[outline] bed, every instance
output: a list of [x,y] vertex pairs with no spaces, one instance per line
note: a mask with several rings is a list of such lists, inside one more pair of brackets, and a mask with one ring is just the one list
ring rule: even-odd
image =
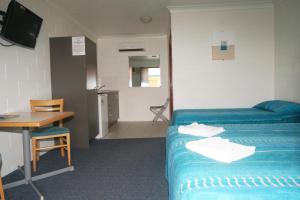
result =
[[195,122],[207,124],[247,124],[270,123],[295,123],[300,122],[300,104],[292,102],[277,100],[273,100],[271,101],[266,101],[256,105],[252,108],[244,108],[222,109],[187,109],[177,110],[173,112],[172,120],[170,125],[186,125]]
[[294,200],[299,199],[300,195],[300,123],[280,123],[278,124],[228,124],[222,125],[226,131],[218,136],[240,144],[256,146],[256,153],[251,156],[235,162],[227,164],[215,161],[190,151],[185,148],[185,144],[190,141],[201,139],[200,137],[179,134],[177,130],[179,126],[170,126],[168,130],[167,140],[166,144],[167,148],[166,176],[169,184],[169,200],[239,200],[249,199],[254,200]]

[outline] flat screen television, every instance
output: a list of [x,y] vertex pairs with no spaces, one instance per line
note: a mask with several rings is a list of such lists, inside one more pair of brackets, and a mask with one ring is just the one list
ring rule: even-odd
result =
[[16,44],[31,48],[35,48],[37,38],[39,34],[43,19],[38,16],[34,13],[19,3],[15,1],[11,1],[3,18],[3,25],[1,31],[1,36],[5,39]]

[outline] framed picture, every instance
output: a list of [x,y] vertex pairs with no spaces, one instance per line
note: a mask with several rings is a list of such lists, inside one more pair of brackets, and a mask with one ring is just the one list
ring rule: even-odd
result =
[[212,55],[212,59],[215,60],[234,60],[235,58],[235,52],[234,37],[234,33],[230,32],[214,32],[213,35]]

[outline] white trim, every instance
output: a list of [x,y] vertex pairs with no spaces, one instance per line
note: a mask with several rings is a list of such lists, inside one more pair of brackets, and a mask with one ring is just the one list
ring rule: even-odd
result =
[[97,38],[99,39],[102,40],[100,39],[104,39],[121,38],[164,38],[168,37],[168,34],[162,33],[158,34],[123,34],[107,35],[101,35]]
[[273,0],[261,0],[263,1],[245,2],[241,3],[237,2],[211,3],[199,3],[187,5],[181,4],[176,4],[167,6],[171,13],[177,12],[181,12],[192,11],[190,12],[197,11],[210,11],[225,10],[244,9],[263,8],[269,7],[273,7],[274,5],[272,1]]

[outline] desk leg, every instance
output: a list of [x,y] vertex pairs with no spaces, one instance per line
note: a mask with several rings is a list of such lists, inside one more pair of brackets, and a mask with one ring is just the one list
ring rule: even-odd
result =
[[27,181],[31,181],[31,152],[30,141],[31,137],[30,135],[29,128],[23,128],[23,150],[24,168],[25,180]]
[[25,180],[32,188],[40,198],[40,200],[43,200],[44,198],[32,181],[31,168],[31,150],[30,141],[31,137],[30,133],[29,128],[23,128],[23,146],[24,172]]
[[15,187],[26,184],[31,186],[35,193],[39,196],[40,200],[44,200],[44,196],[39,192],[38,188],[34,185],[33,181],[41,180],[42,179],[57,175],[63,173],[67,172],[72,171],[74,170],[74,166],[72,166],[54,171],[43,174],[33,177],[32,178],[31,169],[31,144],[30,146],[31,135],[29,129],[24,127],[22,136],[23,140],[23,147],[24,167],[24,172],[20,166],[19,169],[24,176],[25,178],[21,180],[10,183],[3,185],[4,189],[7,189]]
[[32,181],[31,170],[31,151],[30,142],[31,136],[29,130],[29,128],[23,128],[23,132],[22,136],[23,142],[23,150],[24,174],[23,171],[20,166],[19,168],[25,177],[23,180],[21,180],[10,183],[4,185],[4,189],[7,189],[19,186],[19,185],[28,184]]

